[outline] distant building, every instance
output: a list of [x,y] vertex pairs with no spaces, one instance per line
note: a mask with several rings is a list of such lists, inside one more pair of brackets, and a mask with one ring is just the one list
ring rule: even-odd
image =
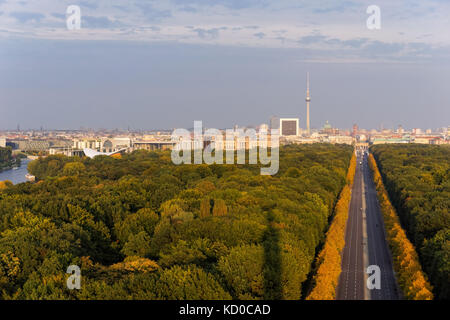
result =
[[133,150],[146,150],[150,151],[159,150],[169,150],[173,148],[176,143],[177,142],[168,141],[150,140],[152,141],[147,140],[143,140],[141,141],[134,141],[133,144]]
[[405,138],[397,138],[379,137],[375,137],[371,139],[371,143],[374,145],[381,144],[391,144],[406,143],[410,143],[410,140]]
[[328,142],[334,144],[349,144],[349,145],[353,144],[354,140],[353,137],[349,136],[333,135],[329,135],[327,140],[323,141],[324,142]]
[[6,147],[6,138],[4,138],[0,137],[0,147],[4,147],[2,148]]
[[320,131],[319,133],[321,134],[332,135],[339,135],[339,129],[335,128],[333,128],[329,122],[327,120],[323,127]]
[[299,126],[299,119],[297,118],[280,118],[280,123],[279,121],[280,127],[280,135],[283,136],[298,136]]
[[50,142],[49,141],[41,140],[15,140],[11,142],[13,142],[15,147],[21,151],[30,152],[35,152],[46,151],[48,150],[50,146]]
[[263,131],[268,132],[269,130],[269,126],[266,124],[262,124],[258,127],[259,131]]
[[72,148],[77,150],[90,149],[96,150],[100,152],[108,153],[117,151],[118,150],[127,149],[131,147],[132,143],[131,139],[127,137],[122,138],[120,137],[113,138],[90,138],[74,139]]
[[102,148],[102,143],[101,139],[85,138],[83,139],[74,139],[73,142],[73,148],[75,149],[79,149],[81,150],[86,148],[100,150],[101,146]]
[[352,136],[355,137],[357,135],[358,131],[358,125],[356,124],[354,124],[352,130]]
[[112,139],[111,140],[111,141],[113,145],[113,151],[121,149],[128,148],[132,146],[132,142],[130,138],[126,137],[117,137]]
[[84,155],[83,150],[77,150],[70,148],[64,147],[60,147],[56,146],[58,147],[50,147],[48,151],[49,151],[49,155],[64,155],[69,157],[73,156],[77,156],[81,157]]
[[273,115],[270,119],[270,129],[279,129],[280,127],[280,122],[278,117],[274,116]]
[[443,144],[445,143],[444,139],[438,136],[422,136],[418,137],[416,136],[412,142],[412,143],[421,144],[432,144],[436,145]]
[[123,138],[115,137],[117,138],[106,139],[106,140],[102,139],[101,148],[100,148],[102,152],[113,152],[118,150],[127,149],[131,147],[132,143],[131,139],[127,137]]

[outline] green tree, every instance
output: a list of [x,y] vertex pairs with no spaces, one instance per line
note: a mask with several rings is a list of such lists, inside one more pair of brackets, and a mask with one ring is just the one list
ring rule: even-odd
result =
[[226,300],[231,299],[231,296],[226,292],[212,275],[195,266],[189,266],[185,268],[175,266],[162,272],[155,286],[155,291],[160,299],[179,300]]
[[133,256],[146,257],[150,255],[151,251],[150,242],[150,238],[146,232],[142,231],[137,234],[131,234],[129,237],[122,250],[122,253],[128,256]]
[[64,165],[63,171],[63,175],[71,176],[74,175],[79,175],[85,171],[86,169],[83,163],[79,162],[69,162]]

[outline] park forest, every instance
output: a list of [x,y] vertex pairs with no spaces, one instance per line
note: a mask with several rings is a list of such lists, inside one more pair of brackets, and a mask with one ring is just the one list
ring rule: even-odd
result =
[[[41,158],[29,164],[29,170],[37,179],[38,183],[4,184],[0,191],[0,294],[3,299],[304,299],[310,290],[317,252],[321,249],[341,191],[348,183],[347,173],[354,148],[344,145],[314,144],[285,146],[280,149],[280,170],[276,176],[262,176],[258,165],[173,165],[169,152],[136,151],[118,158],[99,156],[93,159],[59,156]],[[66,269],[72,264],[81,267],[81,290],[68,290]]]
[[403,228],[418,253],[421,264],[433,287],[433,291],[437,299],[446,300],[450,299],[450,216],[449,212],[450,204],[450,149],[446,146],[414,145],[378,145],[371,148],[381,173],[382,178],[390,199],[399,217]]
[[[352,146],[317,144],[283,146],[280,150],[280,170],[276,176],[262,176],[257,165],[173,165],[168,151],[158,152],[137,151],[117,158],[100,156],[93,159],[61,156],[51,156],[31,162],[28,169],[39,182],[14,185],[0,181],[0,299],[333,299],[340,271],[340,262],[356,161]],[[379,145],[372,147],[369,161],[374,177],[398,282],[406,299],[449,299],[450,265],[449,170],[450,148],[421,145]],[[81,290],[68,290],[66,283],[68,276],[66,269],[71,265],[80,266],[82,274]]]

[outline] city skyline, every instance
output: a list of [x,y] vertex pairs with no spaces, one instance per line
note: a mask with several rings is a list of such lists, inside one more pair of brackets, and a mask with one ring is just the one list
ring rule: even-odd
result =
[[[68,128],[46,128],[42,126],[40,127],[22,128],[19,123],[15,128],[0,128],[0,132],[14,132],[18,133],[37,132],[87,132],[91,131],[96,132],[126,133],[157,132],[170,132],[177,128],[175,127],[160,128],[156,127],[152,128],[148,127],[144,128],[118,127],[112,127],[108,128],[102,127],[90,127]],[[437,127],[426,127],[422,126],[414,127],[406,127],[401,124],[395,125],[391,127],[386,127],[381,123],[376,127],[370,127],[366,128],[358,126],[359,130],[366,131],[376,131],[381,132],[386,130],[394,132],[399,130],[399,128],[407,132],[418,129],[425,133],[426,131],[431,130],[432,133],[449,130],[450,125]],[[334,126],[328,119],[324,123],[316,127],[312,126],[311,128],[311,132],[317,132],[326,127],[326,126],[330,126],[334,129],[351,132],[353,127],[340,127]],[[236,124],[218,128],[220,130],[224,130],[232,128],[236,126],[240,128],[256,128],[263,125],[270,126],[270,118],[269,121],[256,124],[236,125]],[[299,124],[299,130],[303,130],[306,134],[307,129]],[[272,118],[281,119],[286,119],[284,118],[279,118],[272,114]],[[212,126],[207,125],[206,128],[212,128]],[[300,121],[303,119],[297,118],[293,118]],[[189,130],[194,129],[191,126]]]

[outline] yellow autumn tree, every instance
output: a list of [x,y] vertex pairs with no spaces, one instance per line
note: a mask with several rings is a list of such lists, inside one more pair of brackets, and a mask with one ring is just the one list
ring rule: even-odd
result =
[[13,185],[12,182],[8,181],[10,180],[6,180],[4,181],[0,181],[0,190],[5,189],[12,186]]
[[309,300],[334,300],[336,297],[336,289],[341,271],[341,253],[345,245],[345,230],[348,217],[348,212],[351,196],[351,189],[354,179],[356,167],[356,157],[353,153],[350,163],[347,175],[347,183],[342,190],[335,208],[335,215],[326,236],[326,239],[323,248],[317,258],[318,269],[314,278],[315,283],[314,287],[306,299]]
[[369,166],[372,170],[373,176],[377,191],[385,227],[387,240],[392,253],[394,269],[396,273],[397,280],[405,298],[409,300],[433,300],[432,288],[420,264],[417,253],[402,227],[399,219],[394,208],[391,203],[387,192],[384,186],[381,175],[374,158],[371,153],[369,156]]
[[199,216],[202,218],[203,218],[207,217],[211,215],[210,211],[211,209],[210,200],[209,198],[205,198],[201,200],[200,205],[200,212]]

